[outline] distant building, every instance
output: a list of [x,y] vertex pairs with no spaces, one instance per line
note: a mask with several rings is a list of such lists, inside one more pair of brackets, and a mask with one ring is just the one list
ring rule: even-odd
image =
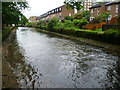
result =
[[110,14],[109,18],[107,19],[110,20],[114,17],[118,16],[119,13],[120,15],[120,1],[118,2],[105,2],[95,5],[90,8],[90,22],[92,20],[97,16],[102,13],[109,12]]
[[36,20],[37,16],[31,16],[28,20],[28,22],[33,22],[34,23],[38,22],[37,18]]
[[80,11],[89,11],[89,8],[97,1],[95,0],[86,0],[81,4],[83,5],[83,9]]

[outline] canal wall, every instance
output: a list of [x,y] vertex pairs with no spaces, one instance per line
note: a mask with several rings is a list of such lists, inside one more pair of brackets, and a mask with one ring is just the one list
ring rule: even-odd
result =
[[[10,62],[13,62],[14,59],[8,56],[11,56],[9,55],[10,53],[9,48],[11,48],[12,44],[12,43],[15,39],[16,31],[15,29],[11,31],[2,44],[2,88],[14,88],[12,87],[16,88],[20,87],[19,86],[17,82],[17,78],[15,74],[13,72],[11,68],[11,66]],[[9,61],[10,60],[12,61]]]
[[90,31],[85,30],[87,31],[84,30],[82,31],[83,30],[79,31],[71,29],[67,29],[55,30],[56,29],[50,30],[46,28],[43,28],[43,29],[51,32],[55,32],[61,34],[67,35],[71,36],[84,38],[96,40],[102,42],[113,44],[118,45],[120,45],[120,33],[111,31],[112,32],[95,32],[93,31],[94,32]]
[[105,42],[101,42],[101,41],[89,38],[78,37],[71,35],[63,34],[56,32],[52,32],[47,30],[39,29],[35,29],[39,32],[46,33],[47,34],[54,35],[59,37],[63,37],[64,38],[73,40],[77,41],[81,41],[89,45],[97,46],[103,48],[107,49],[108,51],[112,53],[113,52],[117,52],[115,53],[120,54],[120,45],[112,44],[107,43]]

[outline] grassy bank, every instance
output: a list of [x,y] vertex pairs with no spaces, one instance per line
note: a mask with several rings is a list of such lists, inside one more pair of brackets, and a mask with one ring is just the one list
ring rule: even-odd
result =
[[56,32],[61,34],[73,36],[77,37],[81,37],[85,38],[92,39],[105,42],[109,43],[116,44],[120,45],[120,30],[115,30],[111,29],[103,31],[101,30],[103,29],[89,30],[81,29],[81,26],[86,24],[89,22],[84,19],[76,19],[72,21],[70,20],[64,20],[64,22],[58,22],[60,21],[56,18],[54,18],[48,21],[49,22],[44,21],[40,21],[36,24],[28,23],[27,27],[28,26],[31,27],[31,26],[42,29],[47,30],[52,32]]
[[50,30],[46,28],[40,28],[43,29],[50,31],[55,32],[62,34],[73,36],[77,37],[81,37],[91,39],[105,42],[113,44],[117,44],[120,45],[120,31],[118,30],[111,30],[113,29],[104,31],[100,30],[102,29],[94,30],[89,30],[81,29],[74,27],[66,27],[68,28],[60,29],[54,29]]

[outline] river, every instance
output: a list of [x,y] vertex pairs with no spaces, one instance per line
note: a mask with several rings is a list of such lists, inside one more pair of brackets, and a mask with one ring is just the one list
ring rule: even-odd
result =
[[11,68],[14,72],[14,73],[17,77],[17,81],[19,84],[21,88],[26,88],[30,87],[35,88],[119,88],[120,86],[120,68],[119,63],[120,65],[120,59],[119,55],[113,53],[109,53],[109,52],[100,47],[89,45],[83,42],[79,42],[47,34],[39,32],[37,32],[34,28],[20,27],[19,27],[16,32],[16,36],[12,46],[9,47],[9,56],[8,56]]

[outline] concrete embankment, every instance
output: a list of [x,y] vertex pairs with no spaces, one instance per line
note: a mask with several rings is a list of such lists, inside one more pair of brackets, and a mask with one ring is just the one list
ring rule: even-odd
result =
[[11,68],[8,60],[9,59],[8,55],[9,57],[8,53],[9,55],[8,46],[9,48],[11,44],[15,38],[16,32],[16,30],[13,30],[9,35],[5,41],[3,42],[2,47],[2,88],[18,88],[19,86],[17,82],[17,78],[15,74],[13,72]]

